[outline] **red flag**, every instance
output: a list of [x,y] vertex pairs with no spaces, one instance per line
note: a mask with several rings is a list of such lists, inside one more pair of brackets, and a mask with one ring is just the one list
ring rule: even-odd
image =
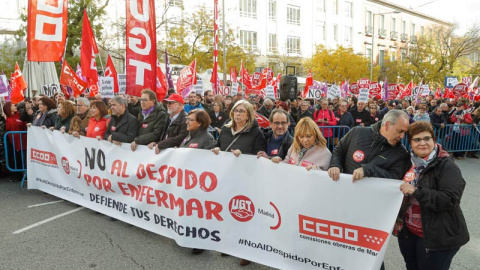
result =
[[311,69],[309,69],[309,72],[307,76],[304,90],[303,95],[303,97],[307,97],[306,96],[308,92],[308,88],[311,86],[313,86],[313,79]]
[[156,89],[156,65],[157,61],[156,46],[156,25],[154,0],[146,0],[142,1],[136,0],[126,0],[126,36],[127,40],[126,53],[126,80],[127,88],[126,93],[130,95],[140,96],[143,89]]
[[237,73],[236,66],[235,68],[231,68],[230,75],[230,79],[231,83],[237,83]]
[[182,93],[185,91],[190,91],[191,86],[195,85],[197,83],[196,72],[196,58],[191,64],[182,69],[179,76],[177,80],[176,88],[178,93],[184,96],[188,95],[188,93]]
[[157,78],[156,91],[157,99],[159,100],[163,100],[165,97],[167,93],[168,87],[166,76],[162,71],[160,65],[160,63],[157,58],[157,67],[156,74]]
[[13,73],[11,78],[12,84],[11,100],[13,104],[16,104],[23,101],[24,97],[23,90],[27,88],[27,85],[24,79],[20,69],[17,63],[16,62],[15,71],[14,73]]
[[244,68],[243,61],[242,64],[240,72],[240,83],[244,84],[246,88],[246,93],[244,94],[248,94],[247,90],[248,91],[250,91],[252,88],[252,84],[250,78],[250,76],[248,72],[249,71]]
[[434,93],[434,98],[441,98],[442,96],[441,89],[439,86],[436,90],[435,95]]
[[72,88],[74,97],[77,97],[85,91],[88,85],[88,84],[81,79],[75,72],[71,67],[66,60],[64,60],[61,72],[60,80],[60,84],[71,87]]
[[108,77],[112,77],[114,80],[114,93],[118,93],[119,92],[118,77],[117,73],[110,55],[108,54],[107,62],[105,70],[105,76]]
[[408,96],[411,96],[412,94],[413,84],[413,80],[411,80],[407,86],[399,93],[400,97],[398,98],[402,99]]
[[30,0],[28,7],[27,40],[27,53],[28,61],[50,62],[59,61],[61,60],[64,53],[67,28],[67,10],[68,0],[46,1]]
[[277,93],[279,86],[282,74],[280,73],[279,73],[276,78],[271,81],[269,85],[274,86],[274,92],[276,97],[278,97]]
[[98,54],[98,51],[86,10],[84,10],[83,19],[82,35],[81,52],[81,65],[82,75],[86,77],[88,86],[90,90],[90,95],[95,96],[99,92],[98,85],[98,76],[95,59],[95,49]]

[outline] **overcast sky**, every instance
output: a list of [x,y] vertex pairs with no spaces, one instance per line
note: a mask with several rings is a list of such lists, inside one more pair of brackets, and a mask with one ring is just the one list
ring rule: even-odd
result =
[[408,8],[411,7],[415,11],[423,13],[446,21],[459,23],[461,32],[458,33],[460,34],[469,28],[476,22],[480,24],[480,0],[408,0],[386,0],[388,1]]

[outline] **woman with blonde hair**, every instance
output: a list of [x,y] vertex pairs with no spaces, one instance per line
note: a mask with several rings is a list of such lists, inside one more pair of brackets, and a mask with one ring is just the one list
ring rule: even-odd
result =
[[[302,118],[295,128],[293,144],[288,151],[286,156],[283,162],[298,166],[306,167],[307,170],[314,169],[328,170],[332,154],[327,147],[327,142],[320,131],[316,123],[311,118]],[[279,157],[274,157],[271,161],[278,163],[283,160]]]

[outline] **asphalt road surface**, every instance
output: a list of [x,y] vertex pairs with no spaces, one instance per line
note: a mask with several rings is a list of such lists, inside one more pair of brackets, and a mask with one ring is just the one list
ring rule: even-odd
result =
[[[97,213],[37,190],[29,190],[20,187],[19,183],[9,182],[9,178],[1,178],[0,183],[0,269],[148,269],[272,269],[254,262],[246,267],[239,266],[239,259],[234,257],[222,257],[218,252],[206,251],[199,255],[192,255],[189,249],[180,247],[172,240],[119,221],[111,221],[109,217]],[[467,183],[461,206],[466,217],[471,239],[469,243],[460,249],[453,262],[451,269],[459,270],[468,269],[480,269],[480,177],[480,160],[466,159],[458,162]],[[385,259],[386,270],[405,269],[403,259],[399,251],[396,239],[392,237]]]

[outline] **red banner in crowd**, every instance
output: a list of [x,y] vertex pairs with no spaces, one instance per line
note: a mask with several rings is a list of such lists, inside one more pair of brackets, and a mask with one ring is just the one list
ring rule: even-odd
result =
[[71,87],[73,91],[73,97],[77,97],[85,91],[88,85],[79,77],[71,67],[66,60],[64,60],[61,72],[60,80],[60,84],[63,85]]
[[11,100],[13,104],[16,104],[23,101],[24,97],[23,90],[27,88],[27,85],[25,81],[21,71],[17,63],[16,63],[15,67],[15,71],[12,75],[11,79],[12,83]]
[[88,86],[90,90],[90,95],[95,96],[99,92],[98,85],[98,76],[95,59],[95,54],[98,53],[98,49],[95,40],[90,24],[86,10],[84,10],[83,19],[82,33],[81,54],[81,60],[80,58],[81,65],[82,75],[86,77]]
[[467,93],[468,86],[465,84],[463,83],[459,83],[461,84],[457,84],[453,89],[453,93],[456,98],[466,95]]
[[59,0],[55,1],[43,0],[29,0],[28,11],[27,36],[27,53],[28,61],[51,62],[61,60],[65,49],[65,41],[67,29],[67,10],[68,0]]
[[252,83],[250,79],[250,76],[247,69],[244,68],[244,65],[242,61],[242,63],[240,73],[240,83],[244,84],[246,88],[246,93],[244,94],[248,94],[248,93],[252,88]]
[[[210,82],[212,83],[212,89],[214,94],[216,94],[219,92],[218,85],[218,0],[214,0],[214,37],[213,44],[214,48],[213,53],[213,69],[211,78]],[[223,70],[224,74],[226,73],[225,69],[224,71]]]
[[183,96],[185,96],[189,94],[187,93],[182,93],[185,91],[189,91],[189,88],[197,83],[196,72],[196,58],[194,61],[187,66],[181,70],[180,74],[177,80],[176,89],[177,89],[177,93]]
[[358,83],[358,87],[361,88],[367,88],[367,90],[370,86],[370,82],[371,83],[369,79],[367,78],[363,78],[361,79],[356,83]]
[[119,92],[118,77],[117,73],[110,55],[108,54],[107,64],[106,65],[105,72],[105,76],[108,77],[112,77],[114,80],[114,93],[118,93]]
[[371,82],[369,86],[369,90],[370,90],[369,94],[371,98],[376,97],[379,99],[381,98],[381,85],[377,82]]
[[350,86],[350,93],[356,95],[360,94],[359,93],[359,87],[358,83],[352,83]]
[[164,99],[168,91],[168,85],[166,76],[162,71],[160,65],[160,63],[157,58],[156,74],[157,78],[156,88],[156,92],[157,98],[159,101]]
[[126,93],[130,95],[140,96],[143,89],[156,89],[156,64],[157,60],[156,49],[156,30],[155,9],[154,0],[126,0],[126,35],[127,39],[126,52],[126,78],[127,88]]
[[388,92],[389,96],[391,99],[395,99],[397,96],[399,92],[399,86],[398,88],[397,84],[389,84],[388,87]]

